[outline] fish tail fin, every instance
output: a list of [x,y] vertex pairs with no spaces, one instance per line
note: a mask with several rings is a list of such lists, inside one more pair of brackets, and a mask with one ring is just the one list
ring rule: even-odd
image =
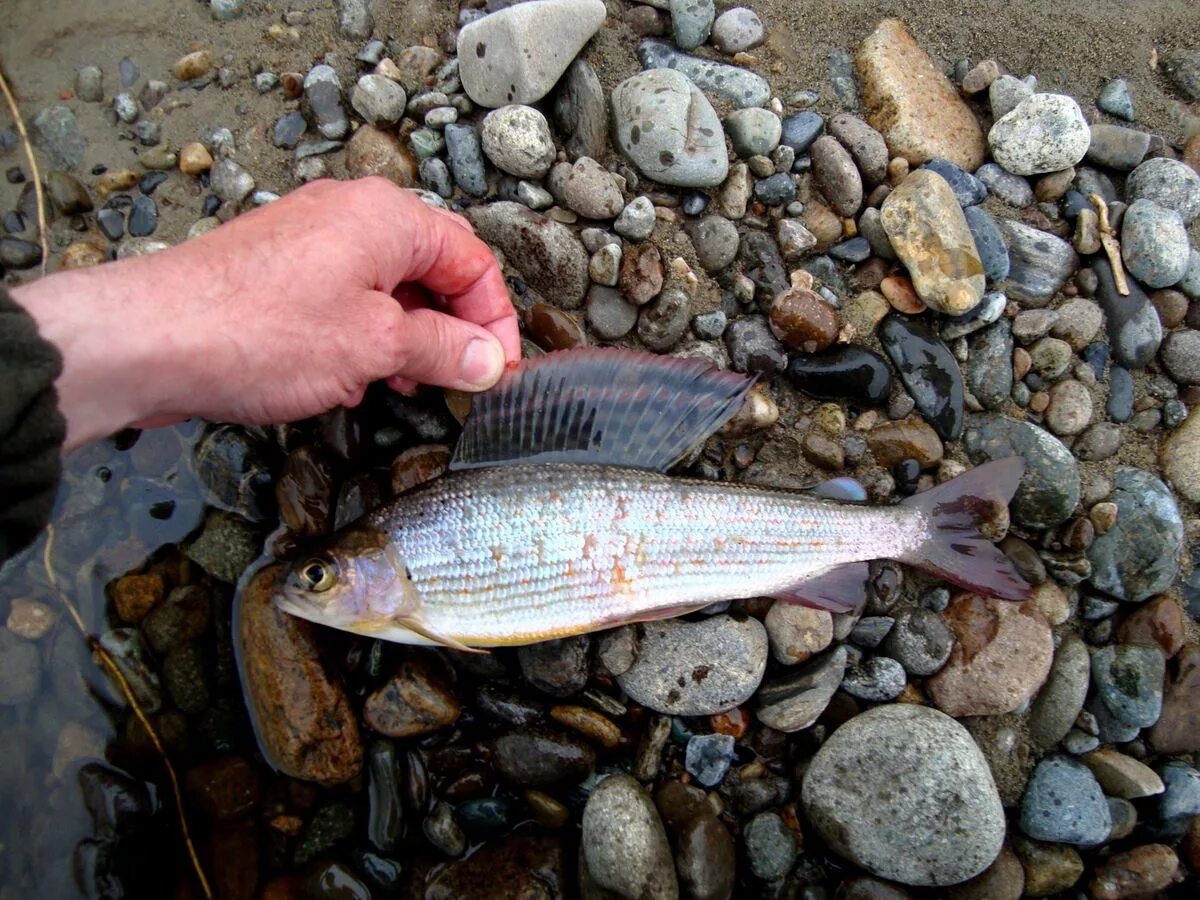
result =
[[901,505],[921,511],[927,524],[926,538],[920,547],[900,560],[967,589],[989,596],[1015,600],[1029,599],[1033,589],[1018,572],[1010,559],[978,530],[978,523],[993,513],[997,505],[1008,505],[1024,471],[1024,461],[1019,455],[986,463],[934,488],[906,499]]

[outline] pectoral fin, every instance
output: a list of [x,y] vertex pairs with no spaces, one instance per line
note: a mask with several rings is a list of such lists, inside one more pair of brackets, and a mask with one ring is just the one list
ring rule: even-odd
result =
[[428,626],[419,615],[393,618],[394,624],[407,629],[437,644],[459,651],[471,653],[489,653],[487,649],[470,647],[451,637],[439,633]]
[[456,639],[439,633],[428,625],[419,614],[407,616],[387,616],[356,622],[350,630],[361,635],[400,643],[419,644],[424,642],[407,639],[403,632],[407,631],[431,644],[469,653],[488,653],[487,649],[470,647]]

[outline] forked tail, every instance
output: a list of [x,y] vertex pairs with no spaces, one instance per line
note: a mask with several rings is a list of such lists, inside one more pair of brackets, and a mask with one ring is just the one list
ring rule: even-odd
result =
[[1016,570],[1010,559],[978,531],[977,523],[993,514],[997,505],[1007,505],[1015,492],[1024,470],[1024,460],[1020,457],[1010,457],[983,464],[939,486],[908,498],[902,505],[922,511],[927,524],[926,539],[919,549],[901,560],[962,587],[989,596],[1016,600],[1029,599],[1033,589]]

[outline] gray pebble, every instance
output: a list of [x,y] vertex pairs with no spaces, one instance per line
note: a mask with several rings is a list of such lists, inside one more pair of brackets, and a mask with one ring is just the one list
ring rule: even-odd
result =
[[715,733],[702,735],[693,735],[688,741],[685,754],[685,768],[698,782],[706,787],[714,787],[724,779],[733,759],[735,741],[731,735]]
[[1032,187],[1025,178],[1009,173],[994,163],[986,163],[977,170],[975,177],[986,186],[991,194],[1011,205],[1020,208],[1033,205],[1035,197]]
[[368,74],[361,77],[356,84],[351,97],[351,105],[369,124],[385,128],[395,124],[403,117],[408,98],[402,86],[383,75]]
[[1117,471],[1112,501],[1118,506],[1118,520],[1109,531],[1097,536],[1089,548],[1088,557],[1092,565],[1091,583],[1096,588],[1121,600],[1140,602],[1168,588],[1179,572],[1179,556],[1183,542],[1183,524],[1177,504],[1170,490],[1156,477],[1139,469],[1125,468]]
[[255,188],[254,178],[241,166],[230,158],[220,158],[213,164],[210,175],[210,185],[214,194],[222,200],[237,205]]
[[1104,647],[1092,655],[1091,670],[1098,697],[1110,714],[1122,723],[1139,728],[1149,727],[1157,721],[1161,712],[1165,671],[1165,660],[1159,648],[1137,644],[1123,644]]
[[457,184],[464,192],[473,196],[483,196],[487,191],[487,184],[483,161],[483,153],[479,136],[474,127],[470,125],[451,124],[444,129],[445,142],[451,171]]
[[341,102],[341,84],[336,72],[331,66],[320,64],[312,68],[305,77],[303,88],[305,100],[311,110],[313,121],[321,135],[328,139],[340,140],[347,134],[349,123]]
[[1131,202],[1140,199],[1152,200],[1160,206],[1174,210],[1179,214],[1185,225],[1190,224],[1200,213],[1200,176],[1188,165],[1177,160],[1160,157],[1145,161],[1132,172],[1126,182],[1127,201]]
[[762,43],[764,39],[764,27],[758,15],[751,9],[744,7],[735,7],[718,16],[712,26],[711,43],[721,52],[732,55],[750,50]]
[[1183,277],[1187,269],[1190,250],[1187,232],[1178,213],[1171,209],[1167,209],[1150,200],[1138,199],[1131,204],[1124,215],[1121,227],[1121,243],[1122,257],[1130,273],[1145,285],[1156,288],[1173,285]]
[[885,652],[900,662],[910,675],[923,676],[931,675],[942,667],[948,659],[954,643],[954,636],[937,614],[922,608],[906,608],[897,615],[894,626],[887,636],[883,646]]
[[743,842],[752,873],[758,878],[768,882],[780,879],[788,873],[794,863],[798,850],[795,836],[776,812],[762,812],[750,820],[743,832]]
[[1128,84],[1124,78],[1116,78],[1106,83],[1100,92],[1097,102],[1098,107],[1109,114],[1128,121],[1133,121],[1135,117],[1132,98]]
[[75,93],[82,102],[100,102],[103,98],[103,74],[101,69],[94,65],[87,65],[77,69],[75,81]]
[[1001,232],[994,218],[981,206],[968,206],[963,212],[983,266],[986,282],[989,286],[998,284],[1008,277],[1010,270],[1010,261],[1009,252]]
[[1025,834],[1037,840],[1088,846],[1101,843],[1108,838],[1112,823],[1107,803],[1099,784],[1086,766],[1068,757],[1056,755],[1044,758],[1037,766],[1025,790],[1020,809],[1020,827]]
[[625,774],[614,774],[605,778],[591,794],[583,811],[580,839],[580,856],[587,875],[600,887],[620,897],[677,897],[675,870],[670,845],[660,818],[650,797],[635,779]]
[[724,128],[730,139],[734,152],[740,157],[749,157],[758,154],[765,155],[771,153],[779,144],[782,129],[779,117],[769,110],[758,107],[734,110],[724,120]]
[[771,91],[769,83],[762,77],[745,69],[696,57],[679,51],[662,41],[650,39],[641,42],[637,50],[637,55],[644,69],[670,69],[678,71],[699,88],[726,99],[739,108],[765,106],[770,99]]
[[907,680],[903,666],[897,660],[877,655],[848,668],[843,676],[842,689],[853,696],[865,700],[880,702],[894,699],[903,692]]

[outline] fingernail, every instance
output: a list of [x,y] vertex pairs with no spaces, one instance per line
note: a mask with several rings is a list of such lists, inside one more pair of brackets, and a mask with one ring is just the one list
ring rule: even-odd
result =
[[460,363],[459,376],[465,384],[478,388],[488,388],[497,381],[502,371],[504,363],[503,352],[498,341],[491,339],[472,339],[467,345]]

